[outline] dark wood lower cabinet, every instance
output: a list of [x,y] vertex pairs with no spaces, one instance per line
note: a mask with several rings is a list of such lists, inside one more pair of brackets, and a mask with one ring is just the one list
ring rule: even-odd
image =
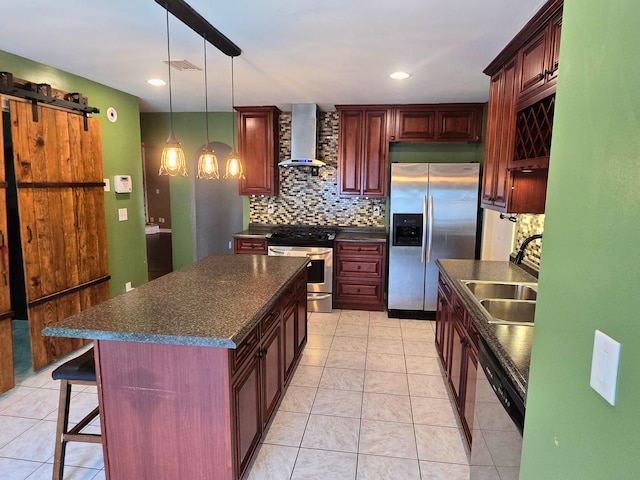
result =
[[440,276],[436,317],[436,347],[440,356],[456,406],[458,415],[463,428],[469,449],[471,449],[477,372],[477,333],[467,313],[458,301],[454,292],[444,279]]
[[256,447],[260,439],[262,431],[260,400],[260,391],[261,381],[260,377],[261,367],[258,355],[252,355],[248,360],[246,365],[233,381],[232,387],[234,431],[235,439],[235,470],[243,473],[251,457],[251,454]]

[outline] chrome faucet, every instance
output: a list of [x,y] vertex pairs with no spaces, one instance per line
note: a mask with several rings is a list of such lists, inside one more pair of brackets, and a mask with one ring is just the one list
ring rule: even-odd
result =
[[515,265],[516,264],[520,264],[521,263],[524,256],[524,252],[526,248],[530,242],[537,239],[540,239],[544,236],[541,234],[534,234],[523,241],[517,254],[514,260]]

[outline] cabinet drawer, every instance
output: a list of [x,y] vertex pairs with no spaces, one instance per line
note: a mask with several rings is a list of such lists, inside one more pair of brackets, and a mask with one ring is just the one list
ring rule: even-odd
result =
[[337,278],[335,283],[336,289],[335,293],[336,297],[336,301],[353,301],[359,303],[367,302],[376,303],[382,301],[382,283],[371,283],[356,281],[351,281]]
[[235,238],[234,239],[234,254],[252,254],[267,255],[267,243],[266,239]]
[[276,304],[271,310],[271,311],[264,316],[261,321],[261,326],[263,335],[267,333],[272,326],[279,321],[280,317],[279,312],[279,307],[277,303]]
[[443,274],[440,274],[439,279],[439,288],[447,302],[450,304],[452,303],[452,292],[451,288],[441,275]]
[[362,256],[366,255],[377,256],[382,256],[384,252],[384,242],[336,242],[337,255],[355,255]]
[[230,350],[229,354],[231,358],[230,361],[232,374],[242,367],[244,361],[252,355],[259,342],[259,327],[255,327],[240,344],[236,349]]
[[338,257],[336,264],[336,274],[339,276],[361,276],[369,278],[382,278],[383,266],[382,258],[344,258]]

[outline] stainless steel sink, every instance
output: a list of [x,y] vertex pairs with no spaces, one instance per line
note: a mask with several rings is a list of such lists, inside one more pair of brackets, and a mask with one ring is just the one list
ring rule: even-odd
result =
[[463,282],[469,290],[478,300],[489,299],[505,299],[528,300],[536,300],[537,293],[534,287],[536,284],[496,282],[474,281],[467,281]]
[[492,318],[488,323],[499,324],[533,326],[536,305],[535,301],[525,300],[493,299],[485,299],[480,301],[480,305],[487,311]]

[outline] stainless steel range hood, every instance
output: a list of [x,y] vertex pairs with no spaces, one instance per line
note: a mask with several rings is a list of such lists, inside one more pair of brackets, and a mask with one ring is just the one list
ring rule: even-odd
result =
[[317,119],[317,106],[314,104],[293,104],[292,107],[291,133],[292,137],[291,142],[291,158],[283,161],[279,163],[280,166],[289,167],[300,167],[302,166],[315,167],[325,166],[327,164],[316,158],[316,145],[317,131],[316,127]]

